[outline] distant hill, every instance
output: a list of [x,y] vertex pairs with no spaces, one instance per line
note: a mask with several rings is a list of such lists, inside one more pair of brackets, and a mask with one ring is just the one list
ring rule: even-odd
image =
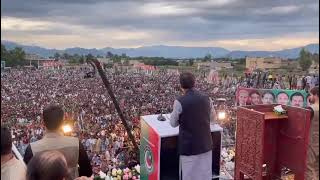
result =
[[289,58],[291,59],[299,57],[300,50],[303,48],[312,53],[319,53],[319,44],[310,44],[303,47],[294,48],[292,49],[288,49],[277,51],[233,51],[227,54],[227,57],[236,58],[243,58],[247,56],[252,57],[274,57]]
[[108,47],[100,49],[92,48],[94,49],[89,49],[77,47],[71,48],[66,48],[65,50],[49,49],[37,46],[31,46],[18,44],[10,41],[1,41],[1,43],[5,45],[7,49],[12,49],[15,47],[21,47],[28,53],[33,53],[38,54],[45,57],[53,56],[56,52],[60,53],[77,54],[82,55],[86,55],[90,53],[96,56],[98,55],[105,56],[109,50],[109,52],[120,55],[123,53],[131,57],[145,56],[146,57],[154,57],[177,58],[192,58],[203,57],[209,53],[216,58],[228,57],[233,58],[243,58],[247,56],[252,57],[268,57],[272,56],[286,58],[297,58],[301,49],[304,48],[312,53],[319,53],[319,44],[312,44],[302,47],[277,51],[230,51],[226,49],[219,47],[195,47],[173,46],[166,46],[162,45],[156,46],[145,46],[137,48],[114,48]]

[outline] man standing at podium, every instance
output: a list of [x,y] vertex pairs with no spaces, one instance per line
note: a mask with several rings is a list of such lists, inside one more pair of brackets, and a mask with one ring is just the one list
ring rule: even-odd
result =
[[195,81],[195,76],[191,73],[187,72],[180,75],[180,84],[183,91],[184,95],[174,101],[173,110],[171,114],[170,121],[171,126],[175,127],[179,126],[178,149],[180,156],[180,180],[195,180],[199,179],[204,180],[212,180],[212,151],[213,145],[210,128],[210,122],[215,116],[215,112],[209,97],[199,92],[194,89]]

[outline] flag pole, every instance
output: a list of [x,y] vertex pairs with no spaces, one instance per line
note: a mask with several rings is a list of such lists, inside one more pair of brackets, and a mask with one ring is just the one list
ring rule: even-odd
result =
[[[103,70],[99,61],[95,59],[91,59],[93,60],[89,60],[89,62],[91,61],[95,65],[102,80],[106,88],[109,95],[115,106],[115,108],[122,122],[133,145],[136,152],[139,152],[139,148],[135,140],[133,134],[132,136],[131,130],[122,111],[121,110],[118,102],[114,94],[111,86]],[[138,154],[139,156],[139,153]]]

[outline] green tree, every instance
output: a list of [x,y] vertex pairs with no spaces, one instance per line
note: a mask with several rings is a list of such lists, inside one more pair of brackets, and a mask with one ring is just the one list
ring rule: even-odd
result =
[[7,52],[8,53],[4,45],[2,43],[1,46],[1,59],[5,59],[5,56],[7,56]]
[[90,54],[86,55],[86,60],[92,60],[96,58],[92,55],[93,54],[88,53]]
[[113,56],[113,54],[109,51],[108,50],[106,57],[107,58],[112,58]]
[[22,48],[18,47],[15,47],[14,49],[7,51],[4,45],[1,45],[1,60],[3,60],[5,61],[7,66],[15,67],[16,66],[22,66],[27,64],[27,62],[25,60],[25,55],[26,55]]
[[54,59],[56,60],[60,59],[61,55],[57,52],[54,54]]
[[300,66],[304,72],[305,71],[308,70],[312,64],[312,60],[311,53],[310,53],[303,48],[300,52],[299,61]]
[[203,59],[203,61],[207,62],[211,60],[212,59],[212,55],[211,54],[207,54]]
[[6,65],[13,67],[18,66],[22,66],[27,64],[27,62],[25,60],[25,53],[22,48],[18,47],[15,47],[15,48],[9,51],[6,51],[8,52],[4,55],[6,56],[4,60],[6,61]]
[[193,59],[189,59],[189,65],[192,66],[193,66],[194,62],[194,60]]
[[319,54],[315,53],[312,55],[312,59],[315,64],[319,64]]
[[82,54],[79,60],[79,63],[82,64],[85,62],[85,59],[83,55]]
[[127,57],[128,56],[124,53],[122,53],[121,56],[122,59],[126,59]]
[[70,55],[69,58],[69,63],[77,64],[81,62],[80,61],[81,56],[78,54],[73,54],[75,55]]
[[246,63],[246,59],[245,58],[242,58],[234,60],[239,62],[239,64],[245,65]]
[[116,54],[112,56],[111,59],[114,63],[120,63],[121,61],[121,56],[120,56]]
[[66,53],[63,53],[61,57],[64,59],[69,60],[67,61],[72,61],[72,55],[69,55],[69,54],[65,52]]

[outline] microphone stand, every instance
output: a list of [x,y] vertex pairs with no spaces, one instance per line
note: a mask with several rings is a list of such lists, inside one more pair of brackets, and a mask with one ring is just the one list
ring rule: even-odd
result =
[[96,67],[104,85],[112,101],[123,125],[124,125],[125,129],[126,130],[130,140],[132,143],[136,152],[139,152],[139,147],[135,140],[135,139],[132,133],[131,134],[131,129],[128,124],[126,118],[125,114],[121,111],[119,104],[113,92],[111,85],[108,80],[105,73],[102,68],[99,61],[95,59],[93,59],[88,62],[92,62],[90,64]]
[[166,119],[163,115],[162,110],[161,113],[157,118],[157,120],[162,121],[166,121]]

